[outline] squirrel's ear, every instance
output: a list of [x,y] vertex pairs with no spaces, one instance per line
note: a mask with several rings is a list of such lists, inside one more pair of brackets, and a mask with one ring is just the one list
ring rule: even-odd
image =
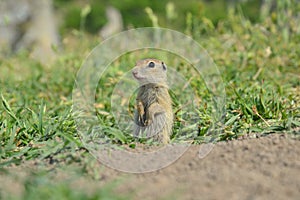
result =
[[163,61],[162,63],[163,69],[166,70],[167,68],[167,67],[164,63]]

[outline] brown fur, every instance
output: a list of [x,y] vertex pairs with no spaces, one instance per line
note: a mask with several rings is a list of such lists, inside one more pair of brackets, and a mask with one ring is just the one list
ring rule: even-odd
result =
[[[166,75],[166,67],[163,62],[155,59],[146,59],[138,62],[132,71],[134,76],[139,82],[141,85],[138,92],[136,105],[137,109],[136,109],[134,121],[135,121],[135,127],[134,134],[138,136],[144,133],[146,137],[153,137],[157,141],[161,142],[165,144],[170,141],[170,135],[172,130],[173,122],[172,102],[168,91]],[[155,68],[151,68],[147,65],[151,62],[155,62]]]

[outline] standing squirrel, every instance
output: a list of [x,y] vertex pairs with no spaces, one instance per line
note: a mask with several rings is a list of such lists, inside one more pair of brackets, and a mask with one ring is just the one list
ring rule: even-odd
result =
[[155,59],[145,59],[137,62],[135,67],[132,70],[133,77],[139,82],[140,86],[137,96],[136,103],[136,109],[134,117],[135,126],[134,129],[134,136],[140,136],[153,137],[156,141],[161,142],[165,144],[169,143],[170,139],[170,135],[172,130],[173,122],[172,102],[168,91],[167,80],[167,67],[162,61]]

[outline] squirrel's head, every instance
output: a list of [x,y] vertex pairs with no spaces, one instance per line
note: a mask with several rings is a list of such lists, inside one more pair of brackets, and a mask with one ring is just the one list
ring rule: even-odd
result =
[[167,81],[167,67],[165,63],[159,60],[155,59],[145,59],[137,62],[135,66],[132,70],[132,75],[133,73],[134,78],[138,80],[140,84],[145,84],[152,83],[165,85]]

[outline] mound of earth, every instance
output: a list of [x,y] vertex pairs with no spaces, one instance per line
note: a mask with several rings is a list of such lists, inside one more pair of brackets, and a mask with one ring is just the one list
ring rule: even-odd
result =
[[[127,194],[134,199],[238,199],[299,199],[300,195],[300,140],[284,134],[274,134],[256,138],[249,138],[238,140],[217,143],[209,154],[203,158],[199,158],[199,145],[191,146],[179,159],[169,166],[154,172],[138,174],[125,173],[105,167],[100,163],[97,162],[92,170],[97,171],[97,180],[91,176],[81,175],[71,179],[68,178],[72,172],[67,173],[63,170],[55,170],[51,178],[56,181],[72,180],[69,185],[77,190],[81,190],[88,193],[93,193],[107,183],[110,183],[115,180],[119,180],[115,187],[116,194]],[[24,186],[21,181],[17,182],[9,176],[2,174],[0,177],[0,184],[3,191],[12,192],[17,189],[20,196],[24,190]],[[36,164],[32,163],[12,167],[8,167],[8,170],[19,171],[23,179],[31,173],[24,173],[24,168],[33,169]]]

